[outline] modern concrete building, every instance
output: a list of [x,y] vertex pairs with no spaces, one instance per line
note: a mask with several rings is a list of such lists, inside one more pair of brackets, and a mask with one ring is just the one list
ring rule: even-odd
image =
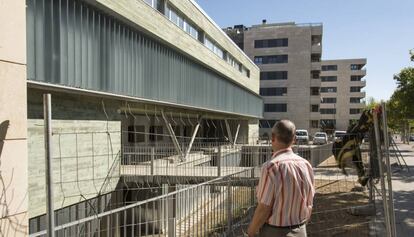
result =
[[54,181],[54,209],[70,211],[56,217],[57,225],[83,217],[91,211],[84,201],[100,196],[98,211],[108,210],[112,199],[119,197],[111,195],[120,181],[119,162],[125,147],[142,145],[173,144],[177,153],[184,159],[191,150],[191,144],[200,137],[217,142],[245,143],[255,141],[258,136],[258,120],[263,116],[263,101],[259,94],[259,69],[193,0],[148,0],[126,1],[98,0],[73,0],[69,1],[35,0],[21,1],[5,0],[0,11],[0,30],[7,33],[0,37],[0,68],[2,84],[0,88],[0,132],[1,177],[8,186],[1,186],[6,199],[13,196],[13,200],[1,200],[8,210],[1,215],[2,226],[10,226],[10,235],[21,233],[35,232],[44,229],[45,197],[45,169],[42,94],[52,93],[53,160],[52,165]]
[[367,60],[363,58],[358,59],[322,60],[321,83],[321,106],[320,104],[321,127],[329,132],[333,130],[346,130],[352,120],[356,120],[360,118],[361,112],[365,105],[364,100],[366,95],[363,89],[366,85],[364,78],[366,71],[365,67]]
[[[320,95],[319,93],[322,46],[322,35],[323,33],[322,24],[304,24],[288,23],[268,24],[265,20],[259,25],[254,25],[250,27],[236,26],[233,28],[226,28],[225,30],[235,41],[239,45],[243,45],[243,51],[260,67],[260,93],[264,100],[264,119],[260,121],[260,135],[270,135],[270,130],[276,120],[285,119],[289,119],[295,122],[298,129],[306,129],[312,133],[319,129],[319,116]],[[239,42],[242,37],[244,42]]]
[[0,13],[0,111],[0,212],[0,227],[2,236],[26,236],[28,232],[28,178],[27,141],[27,117],[26,94],[26,22],[25,1],[6,0],[1,2]]

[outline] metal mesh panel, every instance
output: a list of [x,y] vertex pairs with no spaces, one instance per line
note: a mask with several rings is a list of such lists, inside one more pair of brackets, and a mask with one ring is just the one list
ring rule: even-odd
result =
[[231,82],[225,78],[172,49],[154,40],[121,22],[79,1],[60,0],[56,1],[48,0],[29,0],[27,4],[27,21],[28,79],[80,88],[113,93],[130,96],[204,108],[261,117],[262,113],[262,99],[257,95]]

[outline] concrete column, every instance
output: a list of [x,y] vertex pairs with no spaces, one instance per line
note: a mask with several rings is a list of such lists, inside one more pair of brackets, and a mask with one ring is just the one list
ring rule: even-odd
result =
[[27,165],[27,112],[26,73],[26,22],[25,1],[5,0],[0,3],[0,75],[1,84],[0,89],[0,184],[1,199],[0,202],[1,210],[0,223],[2,235],[7,236],[26,236],[28,233],[28,219],[27,190],[28,186]]

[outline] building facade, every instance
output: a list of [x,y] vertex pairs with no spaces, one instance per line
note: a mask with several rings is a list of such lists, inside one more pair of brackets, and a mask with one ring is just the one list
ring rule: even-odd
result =
[[59,225],[85,216],[85,200],[105,196],[97,211],[104,211],[109,207],[120,178],[119,167],[124,147],[131,146],[165,144],[173,143],[177,152],[184,157],[192,149],[189,143],[198,142],[202,138],[218,142],[245,143],[258,140],[258,120],[262,118],[263,101],[259,94],[259,68],[214,22],[193,0],[139,0],[135,1],[83,0],[60,1],[42,0],[17,1],[7,0],[1,10],[1,30],[8,33],[0,38],[0,68],[2,79],[5,83],[1,88],[1,150],[1,174],[9,188],[2,197],[13,197],[6,215],[1,217],[2,226],[10,225],[10,235],[33,233],[44,229],[45,197],[45,162],[42,95],[46,93],[52,93],[52,125],[53,129],[52,146],[52,166],[54,181],[54,209],[59,210],[66,208],[75,213],[68,216],[61,214],[56,220]]
[[366,75],[366,71],[365,67],[367,60],[363,58],[358,59],[324,60],[322,62],[321,75],[321,103],[320,105],[321,127],[329,132],[333,130],[347,130],[348,127],[353,120],[358,120],[365,105],[365,100],[366,93],[362,90],[367,85],[364,76]]
[[[283,119],[290,119],[295,123],[298,129],[306,129],[312,133],[318,131],[319,127],[319,115],[320,97],[319,90],[321,82],[320,78],[322,47],[322,35],[323,33],[322,24],[301,24],[291,23],[269,24],[264,20],[262,24],[249,27],[239,26],[225,29],[229,36],[235,39],[238,45],[243,45],[243,51],[260,67],[260,94],[263,98],[264,102],[264,119],[260,121],[260,134],[266,136],[270,135],[270,129],[276,121]],[[244,39],[240,44],[240,38]]]

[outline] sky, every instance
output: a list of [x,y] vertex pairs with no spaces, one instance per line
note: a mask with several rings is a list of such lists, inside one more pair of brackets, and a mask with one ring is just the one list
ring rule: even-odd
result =
[[268,23],[288,22],[305,23],[323,23],[323,46],[322,59],[367,58],[367,74],[365,78],[367,82],[365,89],[367,97],[372,97],[378,100],[388,100],[397,86],[392,76],[399,72],[402,68],[413,65],[409,59],[409,50],[414,48],[414,0],[195,0],[217,24],[222,28],[239,24],[249,26],[262,23],[262,19],[267,19]]

